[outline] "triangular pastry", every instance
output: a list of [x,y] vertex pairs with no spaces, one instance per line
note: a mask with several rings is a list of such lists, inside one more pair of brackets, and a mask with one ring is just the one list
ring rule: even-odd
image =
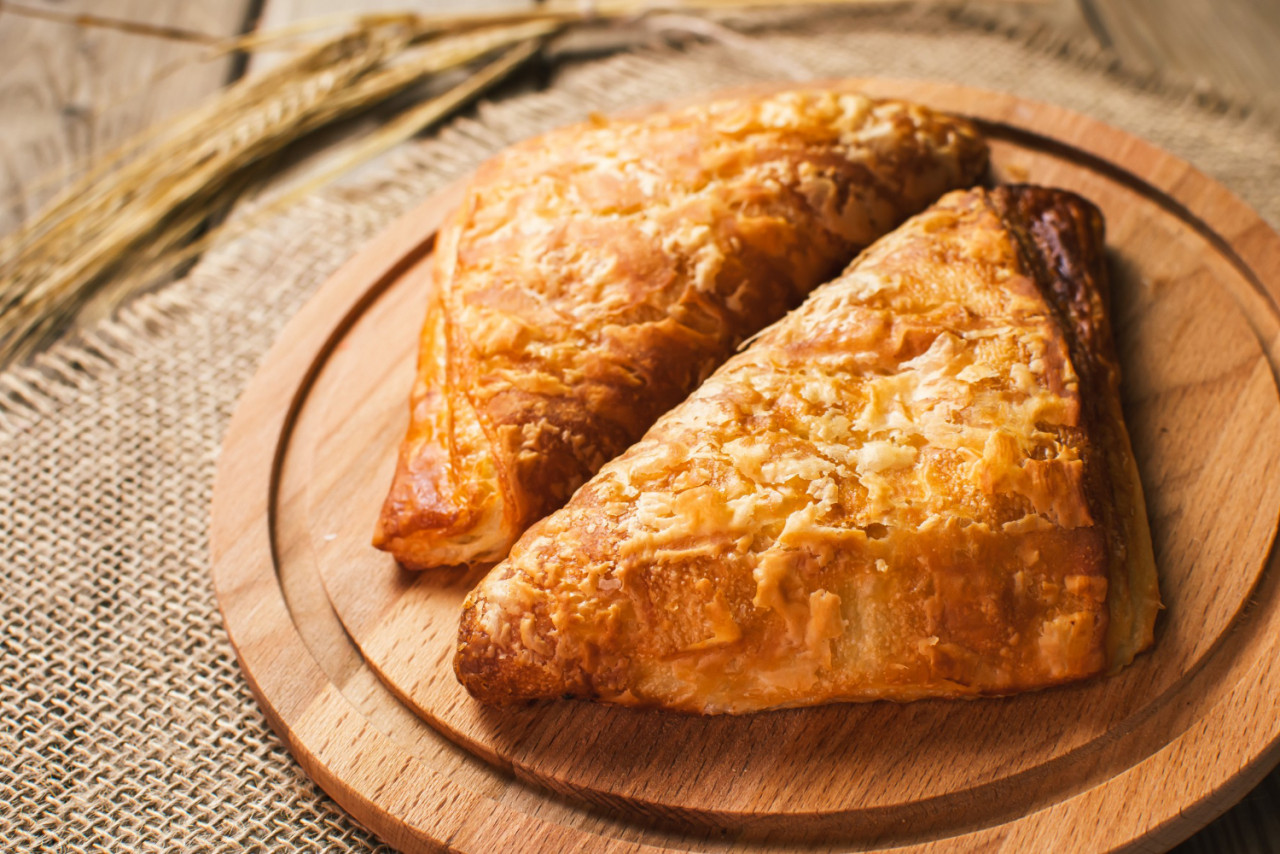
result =
[[1142,494],[1120,407],[1118,369],[1108,316],[1101,214],[1071,193],[1030,186],[955,192],[870,248],[842,274],[765,332],[578,491],[566,507],[535,525],[470,595],[464,607],[455,670],[468,691],[487,702],[568,696],[702,713],[737,713],[826,702],[1008,694],[1119,669],[1150,643],[1159,599]]
[[968,123],[909,104],[834,90],[804,90],[721,100],[638,118],[594,121],[519,144],[482,167],[438,240],[434,291],[422,335],[418,377],[412,392],[410,425],[374,541],[410,568],[499,560],[529,524],[558,507],[599,467],[639,438],[657,416],[686,397],[742,340],[782,316],[814,287],[835,275],[860,249],[950,189],[973,184],[986,166],[986,147]]

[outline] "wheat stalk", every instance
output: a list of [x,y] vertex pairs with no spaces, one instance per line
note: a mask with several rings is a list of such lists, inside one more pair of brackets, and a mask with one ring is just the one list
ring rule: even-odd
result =
[[370,134],[356,149],[360,157],[372,156],[449,114],[534,55],[542,40],[562,27],[556,22],[532,21],[462,30],[452,36],[405,16],[367,21],[302,52],[268,72],[230,86],[217,97],[127,145],[59,192],[35,217],[0,242],[0,366],[24,358],[60,332],[79,309],[107,285],[117,298],[149,285],[212,243],[215,231],[192,243],[208,220],[272,174],[271,158],[297,139],[364,111],[438,73],[465,66],[499,51],[504,55],[442,94],[419,105]]

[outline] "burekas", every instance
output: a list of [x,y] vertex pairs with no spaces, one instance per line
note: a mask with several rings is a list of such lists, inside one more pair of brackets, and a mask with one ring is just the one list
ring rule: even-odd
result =
[[409,426],[373,541],[411,569],[500,560],[528,525],[560,506],[595,471],[641,436],[658,416],[682,400],[747,337],[780,317],[814,287],[834,276],[862,248],[951,188],[970,186],[986,167],[987,148],[968,123],[911,104],[871,99],[842,90],[809,89],[718,100],[632,119],[598,120],[518,144],[481,168],[451,221],[440,234],[435,261],[435,284],[423,330]]
[[1008,694],[1117,670],[1150,644],[1159,598],[1142,493],[1120,408],[1118,368],[1109,324],[1101,215],[1090,203],[1068,192],[1032,187],[954,192],[885,238],[726,364],[623,455],[604,466],[564,507],[533,527],[467,598],[454,669],[467,690],[486,703],[565,696],[702,713],[735,713],[838,701]]

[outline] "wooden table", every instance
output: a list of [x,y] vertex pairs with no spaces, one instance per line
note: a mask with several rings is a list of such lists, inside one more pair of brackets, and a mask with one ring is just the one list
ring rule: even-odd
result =
[[[136,131],[179,110],[250,70],[249,62],[232,59],[193,64],[186,61],[200,49],[191,41],[146,37],[106,29],[80,28],[0,10],[0,228],[0,234],[10,230],[56,190],[66,175],[97,154],[108,151]],[[1193,81],[1274,114],[1280,114],[1280,6],[1273,0],[1235,0],[1213,4],[1186,0],[1033,0],[1021,3],[1020,14],[1041,17],[1070,34],[1115,50],[1133,67]],[[27,9],[134,20],[209,36],[224,36],[322,14],[360,9],[364,5],[354,0],[227,0],[215,3],[158,3],[151,0],[28,0]],[[1280,849],[1280,774],[1278,770],[1230,811],[1178,849],[1187,852],[1262,852]],[[386,5],[432,11],[498,9],[524,5],[523,0],[415,0]]]

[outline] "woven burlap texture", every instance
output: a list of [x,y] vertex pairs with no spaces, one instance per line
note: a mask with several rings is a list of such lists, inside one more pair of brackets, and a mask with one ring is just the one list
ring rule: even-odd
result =
[[395,216],[511,141],[600,112],[757,80],[805,76],[878,76],[951,80],[1060,104],[1130,130],[1193,162],[1253,203],[1273,224],[1280,221],[1280,145],[1271,131],[1228,110],[1210,109],[1192,94],[1152,87],[1044,33],[1011,30],[962,14],[897,9],[752,30],[742,39],[641,51],[562,69],[547,91],[489,104],[429,140],[406,146],[395,167],[359,184],[328,189],[206,257],[187,278],[136,302],[117,319],[59,345],[30,366],[0,375],[0,479],[7,501],[0,518],[0,655],[0,836],[10,850],[368,850],[378,844],[302,774],[255,704],[220,623],[207,558],[208,507],[221,438],[237,398],[282,326],[335,268]]

